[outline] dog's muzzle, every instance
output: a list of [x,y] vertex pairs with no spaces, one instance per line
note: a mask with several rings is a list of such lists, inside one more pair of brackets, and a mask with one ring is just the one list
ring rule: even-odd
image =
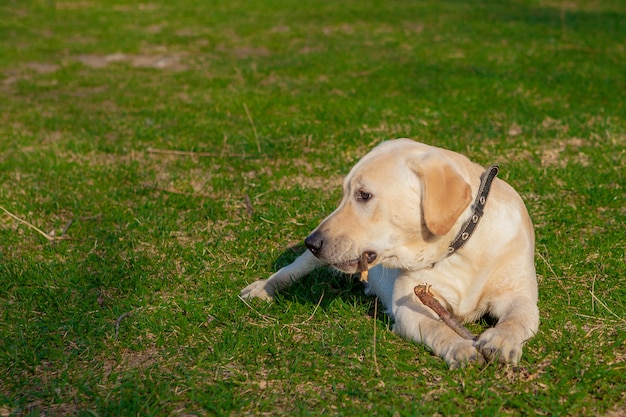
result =
[[[305,246],[317,257],[323,260],[328,257],[323,255],[323,250],[325,246],[325,241],[323,237],[323,234],[318,231],[315,231],[305,239]],[[348,260],[348,262],[357,261],[364,254],[368,263],[371,264],[376,260],[377,256],[376,252],[370,251],[365,251],[355,260]]]

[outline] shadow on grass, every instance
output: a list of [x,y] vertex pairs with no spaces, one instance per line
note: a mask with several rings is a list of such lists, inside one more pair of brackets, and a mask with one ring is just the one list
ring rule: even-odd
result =
[[[319,308],[326,309],[338,298],[349,304],[355,305],[360,304],[369,306],[369,315],[374,317],[374,305],[376,298],[364,294],[365,288],[356,275],[342,273],[329,267],[322,267],[317,269],[281,291],[276,298],[276,302],[295,302],[305,304],[319,305]],[[288,248],[277,257],[274,266],[276,271],[292,262],[307,249],[302,243]],[[384,311],[383,307],[379,305],[378,312]]]

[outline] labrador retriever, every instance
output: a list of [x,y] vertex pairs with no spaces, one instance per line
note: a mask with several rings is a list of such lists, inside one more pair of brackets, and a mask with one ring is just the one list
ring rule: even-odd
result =
[[[344,179],[342,203],[304,241],[308,249],[291,264],[281,269],[266,280],[256,281],[241,291],[241,297],[271,299],[276,292],[322,265],[329,265],[348,274],[359,273],[362,257],[368,263],[369,275],[366,292],[378,296],[394,320],[393,331],[408,339],[424,344],[452,368],[487,361],[515,364],[521,359],[523,343],[537,332],[539,321],[537,284],[534,260],[534,233],[532,224],[522,199],[510,185],[495,177],[498,168],[486,170],[458,153],[405,139],[398,139],[382,143],[361,159]],[[462,322],[472,322],[488,314],[498,323],[485,331],[474,341],[461,338],[415,296],[414,286],[428,284],[436,299],[454,316]]]

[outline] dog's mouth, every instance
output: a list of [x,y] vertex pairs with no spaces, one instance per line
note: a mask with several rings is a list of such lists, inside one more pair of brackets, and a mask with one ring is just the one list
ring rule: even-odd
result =
[[377,253],[370,251],[365,251],[359,258],[347,261],[335,263],[334,262],[331,266],[343,272],[348,273],[354,273],[361,272],[365,271],[373,266],[373,264],[377,258]]

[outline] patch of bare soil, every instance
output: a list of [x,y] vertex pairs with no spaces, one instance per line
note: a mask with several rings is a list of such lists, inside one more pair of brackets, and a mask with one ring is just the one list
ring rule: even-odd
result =
[[151,68],[165,70],[181,71],[188,69],[187,65],[181,62],[181,56],[174,54],[158,54],[152,55],[144,54],[138,55],[119,53],[105,55],[87,54],[75,56],[75,59],[87,66],[94,68],[102,68],[106,67],[110,64],[119,62],[128,63],[134,67],[145,68]]
[[133,4],[131,3],[126,5],[126,4],[117,5],[113,6],[113,10],[123,12],[130,12],[138,10],[141,11],[153,11],[158,9],[158,5],[151,3],[145,3],[141,2],[138,4]]
[[27,80],[32,78],[32,73],[33,71],[39,74],[49,74],[58,70],[60,66],[52,63],[36,62],[28,62],[22,67],[13,69],[9,69],[3,72],[5,77],[2,81],[2,85],[10,87],[12,85],[21,80]]
[[590,165],[589,156],[580,151],[575,157],[564,156],[563,152],[569,149],[572,150],[576,150],[584,145],[583,139],[577,138],[570,138],[553,142],[550,146],[541,150],[541,161],[543,166],[550,166],[557,165],[564,168],[570,160],[579,164],[585,167]]
[[47,63],[35,62],[31,62],[26,64],[27,67],[41,74],[45,74],[54,72],[58,70],[59,66],[55,64]]
[[84,1],[78,1],[76,2],[55,2],[54,5],[57,10],[73,10],[84,9],[88,8],[93,7],[93,3],[92,2]]
[[626,394],[622,394],[622,400],[625,400],[620,404],[615,404],[612,409],[608,410],[603,416],[604,417],[626,417]]
[[104,360],[103,369],[107,378],[111,374],[129,370],[130,369],[146,369],[159,361],[161,357],[160,353],[156,347],[149,347],[142,351],[124,350],[119,360],[117,359],[110,359]]
[[252,47],[248,46],[232,47],[228,47],[222,44],[216,46],[216,51],[226,53],[234,57],[239,59],[243,59],[257,57],[264,57],[270,54],[268,49],[264,47]]

